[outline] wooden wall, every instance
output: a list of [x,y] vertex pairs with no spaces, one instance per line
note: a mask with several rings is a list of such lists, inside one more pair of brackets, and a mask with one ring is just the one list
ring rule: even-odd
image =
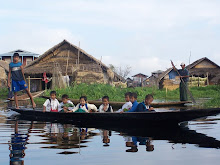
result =
[[197,69],[206,68],[217,68],[217,66],[210,62],[211,61],[205,60],[195,66],[194,68],[199,68]]

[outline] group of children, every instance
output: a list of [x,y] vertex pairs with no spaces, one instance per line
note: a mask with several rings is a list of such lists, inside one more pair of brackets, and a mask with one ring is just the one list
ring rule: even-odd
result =
[[[78,112],[90,113],[91,112],[105,112],[109,113],[113,112],[113,108],[112,107],[109,103],[109,97],[107,96],[103,96],[102,99],[102,103],[99,107],[99,109],[93,104],[89,104],[87,101],[87,97],[85,96],[81,96],[79,100],[79,102],[76,106],[69,100],[68,95],[64,94],[62,97],[62,101],[60,104],[59,102],[56,98],[56,91],[51,91],[50,94],[50,98],[46,100],[44,104],[43,105],[43,111],[46,112],[63,112],[67,113]],[[153,106],[152,108],[151,104],[153,100],[153,96],[149,94],[147,95],[146,96],[144,101],[140,103],[137,102],[137,94],[135,93],[134,93],[129,92],[125,93],[125,103],[122,107],[122,108],[115,112],[123,113],[124,112],[141,112],[154,111]]]

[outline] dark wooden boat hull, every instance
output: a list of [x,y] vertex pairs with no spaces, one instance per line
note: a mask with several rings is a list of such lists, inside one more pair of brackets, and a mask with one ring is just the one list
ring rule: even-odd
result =
[[[172,106],[174,107],[179,106],[183,106],[188,103],[193,103],[190,101],[181,101],[177,102],[168,102],[152,103],[151,105],[156,108],[161,107],[168,107]],[[110,101],[110,104],[114,107],[122,107],[122,105],[126,102],[118,102]],[[95,104],[96,106],[100,106],[102,103],[102,101],[91,100],[87,101],[91,104]],[[79,100],[77,99],[70,99],[74,104],[78,104],[79,102]],[[42,98],[49,99],[49,97],[45,96],[41,96]],[[57,99],[61,102],[63,100],[59,99]]]
[[199,118],[219,114],[220,112],[220,108],[209,109],[191,110],[172,111],[166,112],[157,112],[135,113],[80,113],[70,113],[48,112],[42,112],[42,110],[20,109],[11,108],[11,110],[15,111],[21,114],[21,117],[30,120],[43,121],[54,122],[65,123],[69,123],[84,126],[96,127],[104,124],[112,126],[113,125],[119,126],[123,125],[147,126],[158,125],[162,126],[163,125],[176,125],[181,122],[188,121]]

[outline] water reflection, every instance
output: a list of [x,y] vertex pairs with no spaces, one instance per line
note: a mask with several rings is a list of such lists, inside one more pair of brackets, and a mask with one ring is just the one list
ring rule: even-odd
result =
[[126,147],[130,148],[125,151],[128,152],[138,152],[138,146],[146,146],[146,151],[149,152],[155,151],[154,150],[154,145],[152,143],[152,138],[148,137],[141,137],[131,136],[133,137],[128,136],[124,136],[124,138],[126,142]]
[[[169,142],[172,149],[175,149],[174,144],[181,144],[183,148],[187,146],[184,144],[194,144],[198,147],[213,148],[220,148],[220,142],[214,138],[201,133],[189,129],[187,124],[179,127],[175,126],[171,128],[157,127],[130,128],[122,127],[115,128],[113,127],[107,127],[103,126],[95,128],[81,128],[71,124],[50,123],[46,122],[33,122],[21,120],[6,120],[5,124],[13,128],[13,132],[10,137],[11,140],[8,142],[9,146],[9,150],[10,164],[24,164],[25,154],[29,149],[26,147],[30,144],[36,144],[38,148],[43,150],[47,150],[46,152],[52,151],[56,154],[68,155],[71,154],[80,154],[84,150],[88,150],[87,148],[91,147],[90,143],[99,139],[98,143],[103,147],[107,148],[107,150],[111,150],[112,147],[108,146],[114,146],[111,141],[112,136],[116,136],[112,133],[120,132],[118,137],[122,139],[121,144],[125,145],[125,148],[122,149],[122,152],[140,152],[140,148],[144,148],[146,152],[154,152],[154,148],[161,148],[154,143],[159,140],[165,140]],[[94,139],[97,135],[101,138]],[[96,152],[96,147],[91,149]],[[201,124],[201,121],[197,122]]]
[[100,134],[102,138],[103,146],[106,147],[110,146],[110,137],[112,133],[111,131],[105,130],[100,130]]
[[[10,160],[10,164],[18,164],[22,165],[24,164],[24,160],[23,159],[25,155],[26,143],[27,145],[29,135],[29,131],[27,133],[23,133],[19,132],[18,127],[18,121],[16,121],[15,124],[14,130],[14,134],[11,135],[11,141],[9,141],[9,145],[10,155],[9,154]],[[30,127],[30,130],[32,126],[32,123]]]
[[40,137],[44,137],[43,142],[39,142],[42,144],[52,144],[54,145],[50,145],[41,147],[41,148],[54,149],[61,149],[66,151],[64,151],[57,153],[60,154],[71,154],[80,153],[80,150],[77,152],[68,151],[65,150],[73,149],[80,149],[86,147],[88,146],[84,144],[88,142],[87,140],[92,138],[92,137],[97,135],[96,133],[92,133],[92,129],[93,131],[95,129],[87,128],[79,128],[72,126],[74,125],[68,124],[50,123],[46,123],[45,127],[44,128],[45,131],[43,135],[39,135]]

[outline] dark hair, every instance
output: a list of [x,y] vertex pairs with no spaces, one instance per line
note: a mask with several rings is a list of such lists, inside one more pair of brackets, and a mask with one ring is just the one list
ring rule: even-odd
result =
[[55,94],[56,96],[56,91],[52,91],[51,90],[50,95]]
[[67,94],[63,94],[65,95],[62,95],[62,99],[68,99],[69,98]]
[[149,94],[145,96],[145,99],[149,99],[154,98],[152,94]]
[[125,97],[128,96],[130,97],[131,96],[131,92],[127,92],[126,94],[125,92]]
[[109,102],[109,97],[108,96],[104,96],[103,95],[102,100],[107,99]]
[[19,57],[19,54],[18,53],[14,53],[13,56],[14,57]]
[[137,94],[135,93],[131,93],[130,97],[135,97],[133,98],[137,99]]
[[80,100],[83,99],[86,101],[87,101],[87,97],[86,96],[82,96],[81,95]]

